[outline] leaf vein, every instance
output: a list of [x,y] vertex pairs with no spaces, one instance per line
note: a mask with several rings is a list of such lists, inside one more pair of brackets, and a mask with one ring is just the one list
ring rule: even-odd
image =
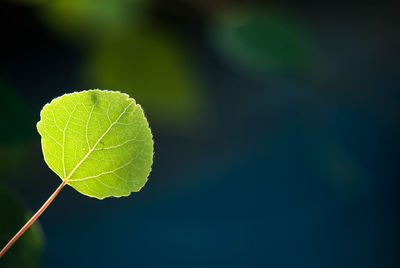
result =
[[97,141],[94,145],[88,152],[74,168],[66,178],[65,176],[65,180],[68,181],[69,179],[79,167],[87,158],[92,152],[96,147],[98,144],[111,129],[119,120],[126,112],[129,107],[134,103],[132,101],[130,104],[125,107],[125,108],[113,123],[111,123],[107,130],[104,133]]

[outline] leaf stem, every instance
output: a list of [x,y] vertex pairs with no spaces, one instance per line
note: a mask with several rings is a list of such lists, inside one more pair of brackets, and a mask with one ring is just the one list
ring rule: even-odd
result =
[[5,246],[0,252],[0,258],[4,257],[3,256],[8,250],[21,236],[39,217],[46,209],[52,202],[62,189],[65,186],[66,182],[64,179],[63,181],[60,185],[55,191],[42,206],[30,219],[15,235]]

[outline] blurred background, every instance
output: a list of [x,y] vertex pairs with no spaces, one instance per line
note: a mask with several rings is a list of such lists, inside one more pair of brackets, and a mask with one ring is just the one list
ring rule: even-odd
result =
[[68,92],[97,88],[122,91],[131,95],[144,107],[154,136],[155,150],[153,169],[147,184],[141,191],[127,198],[98,200],[81,195],[70,187],[66,187],[33,227],[10,250],[0,262],[0,267],[359,267],[400,267],[399,161],[400,103],[400,42],[398,9],[384,4],[355,5],[310,3],[306,5],[276,4],[258,1],[210,0],[15,0],[1,3],[0,98],[0,248],[6,243],[59,185],[60,179],[48,168],[43,159],[36,126],[41,108],[54,98]]

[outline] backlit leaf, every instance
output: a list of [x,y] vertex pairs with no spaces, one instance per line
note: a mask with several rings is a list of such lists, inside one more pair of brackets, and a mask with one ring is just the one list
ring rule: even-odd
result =
[[142,109],[135,101],[125,94],[111,91],[90,90],[65,95],[55,99],[44,107],[41,113],[41,119],[37,125],[38,130],[42,137],[42,147],[45,160],[48,165],[62,180],[83,194],[101,199],[110,196],[126,196],[141,189],[146,182],[151,169],[153,153],[153,144],[152,135]]

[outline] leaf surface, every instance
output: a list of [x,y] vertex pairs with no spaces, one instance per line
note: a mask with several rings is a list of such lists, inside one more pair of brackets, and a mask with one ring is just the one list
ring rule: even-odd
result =
[[42,147],[45,160],[49,167],[65,182],[83,194],[101,199],[111,196],[119,197],[128,195],[132,192],[139,191],[144,185],[151,170],[153,154],[153,141],[150,129],[141,107],[132,100],[128,95],[112,91],[88,90],[64,95],[45,105],[41,112],[41,119],[36,126],[42,138]]

